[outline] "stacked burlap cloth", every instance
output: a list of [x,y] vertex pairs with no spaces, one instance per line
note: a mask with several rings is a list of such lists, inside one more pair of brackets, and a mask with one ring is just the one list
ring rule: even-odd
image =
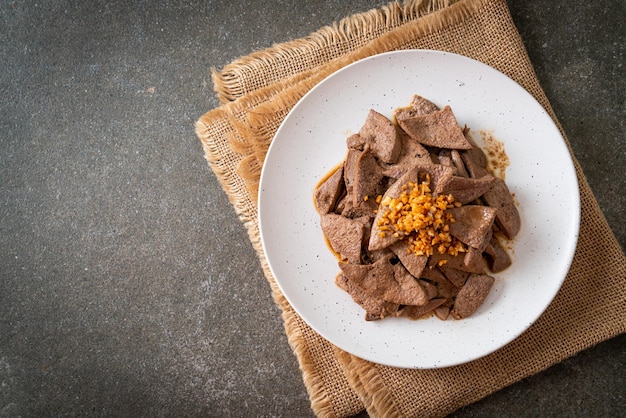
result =
[[288,340],[299,362],[314,412],[320,416],[348,416],[366,409],[371,416],[442,416],[554,364],[602,341],[623,333],[626,327],[626,259],[596,202],[579,164],[575,161],[582,203],[580,236],[573,263],[562,288],[547,310],[532,327],[511,343],[488,356],[459,366],[430,370],[399,369],[370,363],[340,350],[315,333],[294,311],[280,292],[269,270],[260,241],[257,219],[257,199],[259,178],[266,153],[275,132],[288,112],[305,93],[324,78],[347,64],[375,54],[398,49],[434,49],[458,53],[483,62],[506,74],[523,86],[541,103],[558,124],[547,98],[541,88],[504,0],[465,0],[461,1],[414,1],[403,4],[394,3],[377,10],[352,16],[301,39],[278,45],[237,60],[213,75],[215,88],[222,105],[201,117],[196,127],[208,161],[246,227],[253,245],[258,254],[276,302],[282,310]]

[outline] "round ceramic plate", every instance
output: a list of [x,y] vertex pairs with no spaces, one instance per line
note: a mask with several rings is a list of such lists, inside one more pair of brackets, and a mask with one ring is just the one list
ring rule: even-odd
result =
[[[333,344],[358,357],[381,364],[405,368],[436,368],[456,365],[482,357],[504,346],[522,333],[543,313],[561,287],[573,257],[579,229],[579,192],[574,166],[562,136],[545,110],[528,92],[505,75],[486,65],[462,56],[438,51],[406,50],[377,55],[354,63],[331,75],[306,94],[290,112],[277,132],[268,152],[261,178],[259,204],[259,221],[263,247],[272,272],[280,288],[297,313],[316,331]],[[325,242],[313,201],[313,190],[319,180],[345,158],[347,136],[360,130],[369,110],[373,109],[391,118],[394,108],[408,105],[416,93],[441,106],[450,105],[460,125],[467,125],[473,137],[480,143],[480,131],[488,131],[503,143],[511,164],[506,171],[506,182],[517,202],[522,221],[521,231],[511,245],[512,266],[495,276],[495,285],[483,305],[469,318],[462,320],[388,318],[370,322],[364,321],[364,310],[333,282],[339,271],[337,261]]]

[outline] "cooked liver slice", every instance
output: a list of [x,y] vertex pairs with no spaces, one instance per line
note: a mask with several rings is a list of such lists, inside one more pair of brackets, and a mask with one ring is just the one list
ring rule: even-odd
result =
[[399,305],[385,301],[379,298],[374,297],[370,295],[357,285],[352,282],[342,273],[337,276],[335,281],[338,286],[348,293],[349,293],[353,300],[365,310],[365,319],[369,321],[382,319],[388,316],[393,315],[397,312]]
[[436,267],[426,267],[423,271],[422,276],[436,286],[437,290],[436,298],[442,298],[451,303],[452,298],[454,298],[458,292],[458,287],[457,287],[445,277],[443,273]]
[[[351,201],[352,199],[347,197],[346,193],[343,193],[339,198],[335,206],[335,208],[334,213],[339,214],[340,214],[345,210],[347,206],[352,206]],[[320,215],[324,215],[321,212]]]
[[395,163],[400,153],[402,145],[398,133],[396,126],[388,118],[372,109],[370,109],[366,119],[358,134],[350,136],[347,140],[347,144],[348,148],[364,149],[366,145],[370,146],[374,155],[382,161],[386,163]]
[[432,113],[440,109],[439,107],[430,101],[418,95],[414,95],[411,103],[409,107],[405,107],[397,109],[394,113],[394,117],[397,121],[408,118],[427,114]]
[[469,173],[467,171],[465,167],[465,165],[461,156],[460,151],[456,150],[451,150],[451,156],[453,164],[457,170],[458,175],[465,178],[469,177]]
[[448,179],[452,177],[454,173],[454,168],[438,164],[434,164],[427,166],[422,170],[430,175],[430,188],[435,196],[439,194],[439,188],[448,181]]
[[427,261],[427,266],[424,268],[420,277],[427,279],[435,283],[447,282],[448,281],[441,271],[435,266],[429,266]]
[[427,262],[429,256],[422,255],[418,255],[411,251],[409,251],[409,247],[406,239],[395,243],[390,246],[390,249],[396,254],[400,261],[410,274],[417,278],[422,277],[422,272]]
[[440,148],[459,149],[467,150],[472,148],[471,144],[466,139],[450,107],[446,106],[441,110],[428,114],[400,120],[399,124],[406,133],[420,143],[426,145]]
[[468,247],[468,250],[465,254],[463,258],[463,262],[467,272],[468,271],[476,273],[480,272],[480,273],[484,272],[485,267],[486,263],[482,255],[482,250],[477,249],[472,247]]
[[437,289],[436,285],[433,284],[426,280],[421,279],[417,279],[420,285],[425,291],[429,300],[434,299],[437,295]]
[[[380,230],[378,223],[379,219],[383,216],[385,210],[379,210],[374,219],[368,247],[370,251],[378,250],[389,247],[392,244],[402,239],[398,237],[394,237],[393,233],[387,231],[383,237],[379,236]],[[407,171],[404,175],[394,182],[385,193],[383,199],[387,196],[394,198],[398,198],[402,192],[402,186],[408,183],[409,181],[416,182],[418,177],[418,172],[416,167]]]
[[321,216],[322,215],[329,213],[334,210],[338,200],[345,189],[344,190],[343,173],[343,167],[340,167],[318,187],[315,192],[315,197],[316,207]]
[[457,175],[456,168],[452,160],[451,151],[450,149],[441,149],[437,155],[438,160],[440,165],[441,164],[450,167],[451,167],[455,169],[455,171],[454,175]]
[[402,149],[400,154],[396,163],[390,164],[384,166],[384,174],[395,179],[400,178],[410,167],[419,166],[427,164],[432,164],[430,153],[423,146],[413,139],[409,137],[406,133],[400,130],[399,133],[400,139],[402,143]]
[[341,258],[352,263],[361,263],[361,250],[365,235],[366,229],[363,222],[332,213],[325,215],[321,216],[321,228],[329,243],[335,252],[339,254]]
[[366,257],[366,262],[363,264],[372,264],[383,258],[388,257],[393,257],[396,255],[388,248],[384,248],[386,249],[371,251],[365,251]]
[[436,192],[443,195],[452,194],[456,200],[462,204],[466,204],[474,201],[488,191],[489,191],[496,179],[494,176],[488,174],[478,179],[458,176],[451,176],[446,178],[438,184]]
[[499,243],[495,237],[492,237],[489,244],[486,248],[484,252],[484,257],[488,264],[488,266],[491,272],[496,273],[501,272],[512,264],[512,262],[509,256]]
[[401,308],[397,311],[396,316],[406,317],[410,319],[416,320],[433,311],[442,305],[447,301],[441,298],[429,300],[425,305],[421,306],[405,306]]
[[450,302],[450,306],[452,304],[452,300],[458,294],[459,288],[454,285],[446,279],[447,280],[436,283],[437,289],[437,297],[443,298]]
[[446,306],[440,306],[434,310],[435,315],[441,320],[446,320],[449,316],[450,311],[450,307]]
[[[521,220],[519,214],[507,185],[502,179],[496,178],[489,190],[481,196],[482,200],[489,206],[497,209],[496,219],[495,221],[499,229],[505,234],[507,238],[511,239],[515,237],[519,231],[521,226]],[[490,173],[486,169],[468,160],[466,165],[471,176],[475,178],[479,178]]]
[[351,219],[353,219],[366,216],[370,218],[370,222],[374,217],[375,213],[374,212],[378,206],[374,199],[366,201],[362,201],[356,206],[353,205],[351,199],[342,207],[341,215]]
[[470,273],[450,267],[446,267],[445,265],[439,268],[445,276],[452,284],[458,288],[461,288],[465,283]]
[[430,175],[430,188],[436,196],[438,193],[438,185],[447,183],[450,177],[452,177],[455,171],[453,167],[433,163],[428,159],[421,158],[423,159],[413,159],[411,162],[404,165],[394,165],[390,166],[383,171],[384,175],[394,178],[398,178],[402,176],[412,169],[417,169],[419,173],[426,173]]
[[370,295],[384,300],[390,302],[405,305],[423,305],[427,303],[428,299],[426,292],[420,285],[418,281],[399,263],[395,264],[391,263],[392,256],[388,256],[379,260],[373,264],[366,265],[362,265],[340,262],[339,266],[348,279],[357,285]]
[[467,161],[468,159],[472,161],[479,166],[486,167],[488,163],[488,159],[484,152],[476,143],[471,136],[468,129],[464,129],[463,133],[467,140],[472,145],[471,149],[460,152],[461,157],[467,168]]
[[367,142],[357,133],[358,134],[353,134],[349,136],[346,140],[346,145],[349,150],[352,149],[362,151]]
[[471,274],[457,295],[451,314],[454,318],[459,319],[466,318],[473,314],[483,303],[490,291],[495,281],[493,277],[482,274]]
[[371,197],[375,199],[379,191],[384,192],[378,187],[383,178],[383,169],[377,164],[376,159],[367,144],[365,150],[357,157],[354,169],[353,190],[352,194],[354,207],[364,201],[366,196]]
[[455,222],[449,224],[450,234],[466,244],[481,251],[485,248],[490,238],[491,228],[495,218],[497,210],[493,208],[477,205],[469,205],[450,209],[447,211],[453,215]]
[[496,179],[490,191],[486,192],[482,197],[486,204],[497,209],[496,222],[501,231],[510,239],[514,238],[518,234],[521,227],[521,219],[510,192],[505,182],[501,179]]
[[356,174],[357,167],[357,163],[359,158],[363,152],[362,150],[352,149],[348,149],[343,165],[344,177],[344,182],[349,199],[351,200],[353,195],[354,182]]
[[428,150],[422,145],[409,136],[406,132],[400,130],[399,135],[402,145],[401,153],[397,162],[399,164],[401,164],[401,159],[404,157],[414,157],[420,159],[424,159],[432,162],[430,154]]
[[440,254],[436,253],[429,257],[427,266],[432,267],[437,266],[440,261],[446,260],[446,263],[442,266],[450,267],[471,273],[484,273],[485,264],[479,252],[479,258],[473,257],[467,257],[467,253],[460,253],[456,256],[452,256],[447,254]]

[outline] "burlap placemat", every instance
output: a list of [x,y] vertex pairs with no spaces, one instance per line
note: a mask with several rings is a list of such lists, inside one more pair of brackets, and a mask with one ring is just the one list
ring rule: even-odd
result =
[[292,106],[313,86],[339,68],[364,57],[391,50],[415,48],[436,49],[458,53],[481,61],[508,75],[528,90],[544,107],[560,127],[547,99],[539,84],[504,0],[464,0],[460,1],[414,1],[401,5],[394,3],[380,9],[349,17],[306,38],[282,44],[237,60],[213,75],[216,91],[223,105],[203,115],[196,126],[208,162],[245,225],[271,287],[274,299],[281,309],[289,342],[299,362],[314,412],[320,416],[348,416],[366,409],[371,416],[442,416],[508,385],[542,370],[593,345],[626,331],[626,258],[601,212],[578,163],[574,160],[581,193],[581,230],[573,263],[562,288],[553,302],[536,323],[516,340],[491,355],[459,366],[433,370],[406,370],[373,364],[339,350],[317,334],[298,316],[280,292],[269,270],[259,238],[256,207],[259,177],[266,152],[274,133]]

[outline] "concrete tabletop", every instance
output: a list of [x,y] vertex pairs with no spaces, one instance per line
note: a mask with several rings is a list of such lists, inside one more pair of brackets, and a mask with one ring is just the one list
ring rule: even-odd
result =
[[[280,316],[246,233],[205,160],[193,124],[205,112],[217,105],[208,71],[256,50],[306,35],[345,16],[384,5],[383,1],[224,1],[132,2],[116,0],[81,2],[43,0],[0,2],[0,417],[27,416],[312,416],[310,405],[297,362],[288,345]],[[511,11],[537,73],[602,208],[623,249],[626,243],[625,197],[626,142],[624,136],[626,73],[624,66],[626,4],[623,0],[575,1],[509,1]],[[530,416],[620,416],[626,409],[625,391],[626,338],[621,335],[456,412],[454,417]]]

